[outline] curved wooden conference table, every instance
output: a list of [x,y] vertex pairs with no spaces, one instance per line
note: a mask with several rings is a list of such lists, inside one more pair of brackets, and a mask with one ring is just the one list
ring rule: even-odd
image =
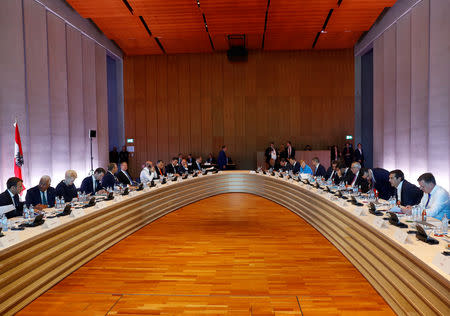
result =
[[450,298],[449,293],[450,277],[431,263],[432,257],[444,245],[431,246],[415,241],[405,247],[392,238],[392,227],[380,229],[371,224],[376,217],[372,215],[358,216],[352,209],[330,199],[312,188],[297,182],[244,171],[228,171],[167,184],[140,192],[136,192],[118,201],[102,202],[99,206],[87,210],[84,216],[76,218],[64,217],[58,226],[50,229],[38,227],[21,232],[23,240],[0,251],[0,314],[10,315],[16,312],[75,270],[117,242],[158,218],[183,206],[215,195],[233,192],[251,193],[266,198],[286,207],[303,218],[327,238],[364,276],[381,295],[397,314],[449,315]]

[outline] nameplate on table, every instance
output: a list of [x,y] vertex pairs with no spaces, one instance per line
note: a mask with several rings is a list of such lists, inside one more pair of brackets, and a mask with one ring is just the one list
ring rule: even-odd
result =
[[[73,209],[70,215],[70,217],[74,218],[78,218],[84,216],[85,214],[84,210],[82,209]],[[96,206],[98,205],[100,204],[96,204]]]
[[254,174],[257,173],[253,170],[252,170],[248,173],[250,174]]
[[373,223],[375,227],[380,228],[380,229],[386,227],[386,224],[383,218],[379,217],[375,218]]
[[437,253],[433,259],[432,263],[435,265],[447,274],[450,274],[450,258],[449,256],[445,256],[441,253]]
[[356,207],[354,210],[354,214],[357,216],[364,216],[366,215],[364,209],[361,207]]
[[0,247],[1,247],[5,248],[17,243],[20,241],[19,236],[17,233],[18,232],[7,232],[4,236],[0,238]]
[[50,219],[46,219],[43,225],[43,228],[46,229],[51,229],[56,227],[60,225],[60,221],[59,218],[48,218]]
[[408,236],[407,232],[399,228],[398,227],[395,231],[394,235],[394,239],[398,241],[399,243],[406,244],[408,240]]

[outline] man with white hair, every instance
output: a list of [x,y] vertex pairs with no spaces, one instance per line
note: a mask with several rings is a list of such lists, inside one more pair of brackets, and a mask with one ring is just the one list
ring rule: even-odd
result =
[[363,174],[360,172],[361,168],[361,164],[358,162],[353,162],[351,166],[351,170],[353,177],[349,177],[347,183],[347,184],[351,186],[351,187],[368,186],[367,180],[363,178]]
[[156,174],[155,169],[151,161],[146,161],[145,165],[140,174],[140,179],[141,183],[145,184],[150,182],[155,178]]
[[69,202],[78,195],[77,190],[74,184],[75,179],[77,178],[77,174],[75,170],[67,170],[65,173],[65,179],[63,180],[57,185],[56,190],[56,196],[64,198],[65,202]]
[[51,179],[47,174],[41,177],[38,185],[29,189],[27,192],[25,200],[25,204],[29,206],[31,205],[35,207],[36,209],[41,210],[47,207],[53,207],[55,204],[56,191],[55,188],[51,187]]

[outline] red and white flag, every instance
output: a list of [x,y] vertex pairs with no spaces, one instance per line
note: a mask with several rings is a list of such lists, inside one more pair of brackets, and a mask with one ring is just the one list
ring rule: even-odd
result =
[[[22,167],[24,163],[22,147],[19,129],[18,127],[17,120],[14,124],[15,130],[15,140],[14,161],[14,176],[23,180],[21,167]],[[24,185],[22,189],[25,189]]]

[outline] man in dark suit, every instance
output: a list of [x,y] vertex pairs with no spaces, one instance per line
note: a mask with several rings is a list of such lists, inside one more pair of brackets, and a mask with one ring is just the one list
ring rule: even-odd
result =
[[18,216],[22,216],[24,203],[20,201],[19,195],[23,189],[23,182],[20,178],[12,177],[7,180],[7,190],[0,194],[0,206],[4,206],[13,205],[15,209],[10,211],[5,214],[7,218],[10,218]]
[[65,174],[65,179],[60,182],[56,187],[56,196],[61,197],[59,198],[63,197],[65,202],[71,202],[73,198],[77,198],[78,194],[77,190],[74,184],[74,182],[77,178],[77,174],[75,170],[67,170]]
[[114,187],[117,183],[118,185],[118,180],[114,174],[117,172],[118,168],[116,163],[110,163],[107,168],[108,170],[102,179],[102,187],[106,189],[114,189]]
[[122,162],[120,165],[120,169],[121,169],[116,175],[117,178],[119,182],[120,183],[126,186],[127,185],[132,185],[133,183],[133,181],[131,177],[128,173],[127,171],[128,169],[128,165],[126,162]]
[[291,166],[292,170],[293,173],[296,174],[300,171],[300,163],[297,161],[296,161],[295,157],[291,157],[290,159],[289,157],[289,162]]
[[396,188],[395,196],[397,201],[400,201],[400,205],[404,207],[413,206],[419,204],[423,196],[423,192],[416,186],[410,183],[404,179],[404,173],[400,170],[396,169],[389,173],[389,181],[392,187]]
[[288,159],[293,157],[294,159],[295,157],[295,148],[293,148],[291,142],[289,141],[288,140],[286,144],[285,155]]
[[216,161],[212,153],[209,153],[207,160],[206,158],[206,163],[213,164],[217,163],[216,162]]
[[182,159],[181,165],[178,168],[178,173],[181,175],[188,173],[191,173],[191,168],[188,166],[187,161],[186,159]]
[[192,155],[193,154],[188,154],[188,155],[187,159],[186,159],[189,166],[190,166],[194,163],[194,159]]
[[127,150],[126,146],[122,146],[122,150],[119,154],[119,163],[125,162],[128,163],[129,159],[129,152]]
[[342,184],[342,183],[346,185],[353,180],[354,176],[354,175],[350,168],[348,168],[344,162],[341,162],[337,168],[337,182],[334,183],[338,184]]
[[338,163],[335,159],[331,161],[331,165],[328,169],[326,173],[325,178],[328,182],[329,178],[332,182],[337,183],[337,175]]
[[115,145],[112,150],[112,151],[109,152],[109,162],[112,163],[118,163],[119,161],[119,154],[117,150],[117,148]]
[[324,166],[321,165],[318,157],[314,157],[312,160],[312,163],[315,167],[313,175],[317,177],[325,177],[326,175],[326,171],[324,167]]
[[193,171],[197,171],[197,172],[202,170],[202,157],[200,156],[198,157],[197,157],[195,161],[192,165],[191,168]]
[[280,167],[282,171],[287,172],[285,171],[290,172],[288,171],[292,170],[292,167],[288,161],[285,160],[287,159],[281,158],[280,163]]
[[227,148],[227,146],[225,145],[223,145],[221,151],[219,152],[218,161],[218,165],[220,170],[222,170],[226,169],[228,161],[226,154]]
[[336,145],[333,145],[330,150],[330,161],[339,161],[341,157],[340,151]]
[[364,179],[368,180],[368,190],[376,189],[378,193],[378,197],[387,201],[391,196],[395,195],[395,188],[392,187],[389,181],[389,171],[381,168],[377,168],[369,169],[362,168],[361,170]]
[[362,149],[362,145],[360,142],[357,146],[357,148],[354,152],[354,161],[355,161],[360,163],[362,167],[364,167],[365,157],[364,159],[364,154]]
[[164,162],[162,160],[158,160],[156,166],[155,170],[156,174],[156,178],[154,179],[159,179],[167,176],[167,174],[166,170],[164,166]]
[[171,174],[175,175],[178,174],[178,159],[177,157],[173,157],[171,161],[171,163],[166,166],[166,170],[167,174]]
[[352,187],[356,187],[361,188],[362,192],[367,192],[368,190],[368,184],[367,180],[363,178],[363,175],[361,171],[361,166],[359,162],[353,162],[351,166],[351,170],[353,174],[352,180],[351,181],[347,181],[347,184],[351,186]]
[[98,191],[101,195],[105,191],[101,183],[102,179],[104,176],[106,172],[103,168],[97,168],[94,172],[94,174],[83,179],[80,189],[80,191],[85,193],[86,194],[90,194],[95,195]]
[[353,148],[352,148],[350,143],[348,141],[345,145],[345,147],[342,152],[342,155],[345,163],[347,167],[350,167],[353,161],[354,161],[353,158],[354,153]]
[[32,205],[37,209],[40,210],[47,207],[53,207],[55,204],[56,192],[55,188],[50,186],[51,182],[51,178],[46,175],[41,177],[38,185],[29,189],[27,192],[25,200],[25,204],[29,206]]

